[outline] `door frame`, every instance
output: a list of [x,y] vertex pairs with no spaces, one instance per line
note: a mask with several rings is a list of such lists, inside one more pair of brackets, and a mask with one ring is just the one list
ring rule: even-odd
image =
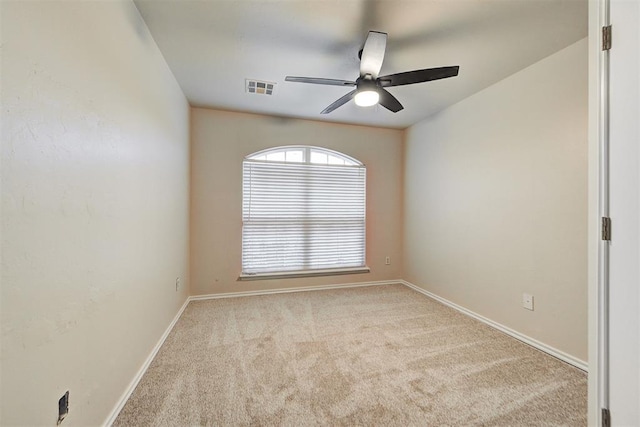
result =
[[610,24],[609,9],[611,0],[589,0],[588,44],[589,48],[589,122],[588,211],[588,291],[589,296],[588,319],[589,348],[588,405],[588,424],[592,426],[603,426],[602,408],[609,408],[609,343],[608,339],[609,323],[609,242],[601,240],[602,224],[600,219],[609,215],[609,52],[602,50],[602,28]]

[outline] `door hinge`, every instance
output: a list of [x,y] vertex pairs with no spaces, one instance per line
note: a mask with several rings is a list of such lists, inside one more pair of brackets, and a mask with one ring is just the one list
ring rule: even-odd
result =
[[607,51],[611,49],[612,41],[612,29],[611,25],[606,26],[602,27],[602,49],[603,51]]
[[602,423],[602,427],[611,427],[610,411],[606,408],[602,408],[601,412]]
[[610,241],[611,239],[611,219],[608,217],[602,217],[601,230],[601,240],[606,241]]

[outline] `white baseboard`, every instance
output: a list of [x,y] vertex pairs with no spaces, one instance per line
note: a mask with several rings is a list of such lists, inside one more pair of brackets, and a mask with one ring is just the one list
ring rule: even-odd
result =
[[105,426],[111,426],[115,421],[117,417],[136,387],[160,349],[171,331],[186,308],[190,300],[188,297],[175,316],[143,364],[134,377],[103,424]]
[[399,282],[418,292],[477,320],[535,348],[561,360],[585,372],[588,372],[588,363],[553,347],[534,339],[494,321],[432,293],[409,282],[402,280]]
[[188,299],[191,301],[238,297],[262,295],[299,292],[313,291],[335,289],[385,285],[394,284],[404,284],[402,280],[390,280],[388,281],[381,281],[361,282],[331,285],[324,285],[304,287],[286,288],[252,291],[236,292],[213,294],[209,294],[192,296]]

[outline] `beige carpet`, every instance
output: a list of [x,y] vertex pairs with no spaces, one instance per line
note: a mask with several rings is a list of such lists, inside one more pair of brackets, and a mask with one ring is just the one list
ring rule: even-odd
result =
[[118,426],[255,425],[275,426],[338,425],[428,426],[451,425],[586,425],[587,403],[587,379],[585,373],[434,301],[402,285],[355,288],[211,300],[190,303],[114,424]]

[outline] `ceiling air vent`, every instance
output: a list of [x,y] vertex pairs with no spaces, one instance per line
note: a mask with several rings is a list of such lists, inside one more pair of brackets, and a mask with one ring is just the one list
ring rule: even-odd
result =
[[245,79],[245,88],[247,93],[257,94],[272,95],[275,84],[276,83],[263,81],[249,79]]

